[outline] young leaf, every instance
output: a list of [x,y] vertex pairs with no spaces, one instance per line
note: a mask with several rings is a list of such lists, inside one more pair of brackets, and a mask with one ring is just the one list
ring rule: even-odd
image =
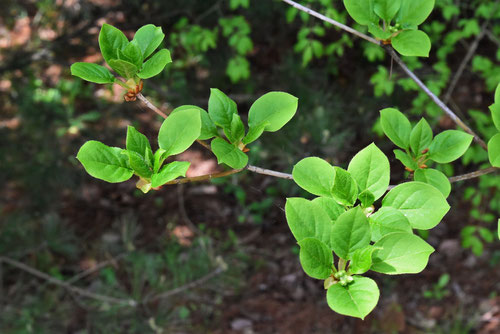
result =
[[310,237],[318,239],[330,247],[330,234],[332,226],[332,222],[326,212],[316,203],[307,200],[303,198],[287,198],[285,209],[286,220],[290,229],[296,240],[300,242],[302,240]]
[[166,49],[162,49],[155,54],[143,64],[142,70],[138,73],[138,77],[143,79],[147,79],[157,75],[162,72],[166,65],[172,62],[170,51]]
[[389,139],[396,145],[404,149],[408,149],[410,141],[411,125],[407,117],[399,111],[393,108],[387,108],[380,111],[381,117],[381,125],[384,132]]
[[157,27],[152,24],[148,24],[138,29],[132,41],[136,41],[142,53],[144,60],[156,50],[163,40],[165,35],[164,34],[161,27]]
[[273,132],[280,130],[295,114],[298,106],[298,99],[290,94],[282,92],[271,92],[262,96],[253,103],[248,114],[248,122],[249,128],[257,127],[263,123],[268,123],[264,131]]
[[150,167],[148,163],[143,155],[133,151],[125,150],[127,151],[123,151],[128,155],[129,159],[129,162],[131,167],[137,175],[145,179],[149,179],[153,173],[153,171]]
[[490,109],[493,121],[494,124],[498,131],[500,131],[500,98],[497,103],[492,104],[489,108]]
[[339,216],[332,228],[330,242],[332,248],[336,255],[344,259],[349,259],[355,250],[368,246],[370,241],[370,226],[367,218],[359,206],[351,209]]
[[71,74],[75,76],[79,77],[87,81],[88,81],[100,84],[113,83],[115,79],[114,77],[108,69],[102,66],[92,63],[78,62],[71,65]]
[[200,135],[198,139],[201,140],[205,140],[210,139],[219,135],[216,126],[210,118],[207,112],[203,109],[197,106],[191,105],[184,105],[174,109],[171,114],[178,112],[182,110],[191,109],[195,109],[199,110],[201,119],[201,131]]
[[396,158],[397,159],[406,167],[414,171],[418,169],[419,167],[413,158],[405,152],[401,150],[397,149],[393,150]]
[[353,206],[356,201],[358,193],[358,186],[356,182],[349,172],[339,167],[334,166],[335,174],[333,187],[331,193],[331,195],[339,204],[347,206]]
[[250,128],[246,136],[244,137],[242,142],[246,145],[254,141],[260,137],[265,130],[265,128],[271,123],[267,122],[262,122],[257,125]]
[[362,274],[368,271],[372,264],[372,253],[377,249],[370,245],[360,249],[356,250],[353,254],[350,262],[349,269],[349,273],[354,275],[355,274]]
[[368,31],[378,39],[381,40],[389,40],[393,33],[387,30],[388,31],[382,29],[378,24],[370,23],[369,23],[368,27]]
[[327,303],[332,310],[340,314],[359,318],[363,319],[374,309],[378,302],[380,294],[377,284],[370,278],[359,276],[355,276],[353,282],[346,286],[342,286],[339,284],[332,285],[327,292]]
[[433,10],[434,6],[435,0],[402,0],[401,7],[396,17],[396,22],[401,24],[412,25],[417,26],[423,23]]
[[422,31],[418,30],[404,30],[394,37],[391,41],[394,48],[397,51],[402,55],[407,56],[428,57],[431,47],[431,43],[430,39],[426,33]]
[[153,159],[154,160],[153,167],[153,171],[154,173],[158,173],[164,161],[167,157],[166,153],[168,153],[163,149],[159,148],[155,153]]
[[81,162],[88,174],[96,178],[112,183],[116,183],[125,181],[131,178],[134,172],[129,166],[127,157],[121,153],[123,150],[116,147],[110,147],[98,141],[87,141],[80,149],[77,155],[77,159]]
[[472,141],[473,136],[464,132],[456,130],[447,130],[438,134],[433,140],[429,148],[429,158],[439,163],[449,163],[459,158],[466,152]]
[[143,58],[142,53],[136,41],[131,41],[133,42],[129,42],[123,50],[118,50],[118,58],[124,60],[133,64],[139,69],[142,67]]
[[340,215],[346,211],[343,206],[337,203],[333,198],[325,197],[318,197],[314,199],[313,198],[312,202],[320,206],[328,215],[332,221],[336,221]]
[[349,164],[348,170],[351,175],[356,181],[360,191],[369,190],[373,195],[375,200],[381,197],[386,191],[389,185],[390,179],[390,167],[388,158],[385,155],[373,142],[355,155]]
[[152,151],[150,144],[148,140],[145,135],[136,130],[133,126],[128,126],[127,128],[126,147],[127,151],[132,151],[137,153],[141,156],[145,156],[145,151]]
[[292,172],[293,178],[295,183],[305,190],[315,195],[319,196],[332,197],[332,192],[335,176],[335,169],[326,161],[316,157],[311,157],[300,160],[294,167]]
[[151,180],[151,186],[154,188],[161,186],[168,182],[173,180],[180,176],[185,177],[188,169],[190,165],[190,163],[186,161],[174,161],[164,166],[159,173],[153,174]]
[[362,25],[368,25],[369,23],[373,23],[378,25],[379,19],[374,11],[374,0],[344,0],[344,4],[349,15],[358,23]]
[[298,243],[300,247],[300,252],[299,254],[301,266],[306,274],[313,278],[320,279],[326,279],[332,274],[333,258],[332,252],[327,245],[315,238],[309,238],[301,239]]
[[233,117],[229,128],[224,128],[224,133],[231,143],[238,145],[245,135],[245,130],[243,122],[241,120],[240,116],[236,114],[233,114]]
[[105,61],[111,66],[110,60],[117,59],[117,50],[122,50],[129,43],[127,37],[118,29],[108,24],[103,24],[99,36],[99,44],[101,52]]
[[390,22],[394,17],[400,8],[401,6],[401,0],[374,0],[374,12],[389,25]]
[[498,133],[491,138],[488,143],[488,155],[490,163],[495,167],[500,167],[500,133]]
[[383,207],[369,217],[369,219],[371,230],[371,240],[375,242],[379,240],[384,236],[391,233],[398,232],[403,232],[413,234],[412,229],[410,224],[407,218],[401,212],[396,209],[388,207]]
[[221,138],[215,138],[211,143],[211,148],[213,152],[216,156],[219,164],[224,163],[234,169],[240,169],[245,167],[248,163],[248,156],[235,146],[227,142]]
[[423,118],[416,124],[416,125],[411,132],[410,137],[410,145],[412,150],[415,155],[420,156],[423,150],[429,147],[431,143],[433,138],[433,134],[432,130],[427,121]]
[[430,254],[434,252],[434,248],[417,236],[412,234],[397,232],[386,235],[374,244],[374,247],[381,247],[373,253],[373,263],[371,270],[381,273],[391,275],[400,274],[419,273],[426,267]]
[[363,208],[366,208],[370,206],[374,203],[375,199],[374,195],[368,190],[363,190],[358,196],[359,199]]
[[237,114],[237,107],[236,103],[225,94],[218,89],[212,88],[209,100],[208,107],[208,113],[213,122],[224,129],[230,128],[233,117],[233,114]]
[[451,184],[447,177],[441,172],[435,169],[417,169],[414,174],[414,180],[432,185],[436,188],[447,198],[451,191]]
[[167,156],[175,155],[183,152],[192,145],[195,140],[199,137],[201,130],[201,120],[199,110],[192,108],[194,109],[186,109],[170,115],[163,123],[159,131],[158,138],[159,147],[165,150]]
[[435,227],[441,220],[448,211],[450,207],[442,193],[434,187],[425,183],[419,182],[406,182],[395,187],[385,196],[382,202],[382,206],[395,208],[405,215],[413,228],[426,230]]
[[120,59],[113,59],[108,62],[108,63],[113,70],[114,70],[123,77],[127,79],[129,78],[133,78],[139,69],[133,64],[127,61]]

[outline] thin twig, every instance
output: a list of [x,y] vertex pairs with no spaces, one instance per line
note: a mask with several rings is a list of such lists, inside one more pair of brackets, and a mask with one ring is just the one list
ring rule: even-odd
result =
[[443,99],[444,103],[448,103],[449,100],[454,90],[466,67],[469,62],[473,56],[475,54],[480,42],[484,37],[486,33],[486,28],[489,23],[489,19],[482,24],[480,32],[471,44],[465,56],[459,66],[459,67],[455,73],[445,94]]
[[55,278],[44,273],[40,271],[15,260],[5,257],[0,257],[0,261],[4,262],[12,266],[29,273],[34,276],[61,287],[69,291],[83,296],[89,298],[103,302],[107,303],[125,305],[123,306],[137,307],[137,302],[131,299],[124,299],[112,297],[91,292],[81,288],[76,287],[68,283]]
[[136,95],[146,106],[162,117],[166,119],[167,117],[167,115],[154,105],[146,98],[141,94],[143,93],[140,93]]
[[293,178],[292,174],[284,173],[258,167],[250,165],[249,165],[245,168],[248,170],[255,173],[271,176],[284,179],[293,180]]
[[166,183],[163,185],[182,184],[186,183],[204,181],[213,179],[227,176],[241,172],[244,169],[232,169],[230,170],[217,173],[203,175],[192,177],[187,177],[173,180]]
[[470,134],[474,136],[475,141],[484,149],[487,150],[487,144],[476,134],[448,107],[412,72],[395,52],[392,47],[384,46],[379,42],[372,38],[323,15],[317,12],[299,4],[291,0],[282,0],[282,1],[323,21],[338,27],[354,35],[362,38],[372,43],[382,46],[385,50],[398,64],[409,77],[416,82],[419,87],[460,127]]
[[450,179],[448,180],[452,183],[471,179],[479,177],[483,175],[489,174],[491,173],[498,172],[500,169],[496,167],[491,167],[489,168],[488,168],[469,173],[448,178]]
[[74,283],[91,274],[111,264],[113,264],[120,259],[126,256],[129,253],[122,253],[115,257],[97,264],[93,267],[83,271],[77,274],[70,279],[65,282],[69,284],[74,284]]
[[487,151],[487,146],[485,142],[471,129],[442,101],[410,70],[397,54],[392,47],[387,47],[387,46],[383,48],[389,53],[403,70],[434,102],[441,109],[460,127],[465,131],[473,136],[475,141],[484,149]]
[[366,40],[376,45],[380,45],[380,42],[373,38],[354,29],[339,22],[325,16],[307,7],[301,5],[294,1],[290,0],[281,0],[284,2],[310,15],[318,18],[321,20],[331,24],[356,36]]

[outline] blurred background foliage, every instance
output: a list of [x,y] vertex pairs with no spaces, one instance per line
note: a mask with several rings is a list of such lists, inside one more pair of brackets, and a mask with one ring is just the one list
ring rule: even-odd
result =
[[[393,157],[391,143],[382,136],[377,120],[379,109],[396,106],[415,122],[425,115],[436,133],[455,126],[378,47],[352,37],[278,1],[242,0],[194,0],[172,1],[148,0],[3,0],[0,17],[0,253],[58,279],[99,294],[143,302],[137,307],[104,302],[74,294],[3,262],[0,269],[0,333],[328,333],[382,333],[493,333],[499,324],[500,297],[499,246],[493,242],[494,223],[500,215],[500,182],[497,174],[455,184],[449,200],[453,208],[441,225],[425,237],[438,251],[427,270],[420,275],[381,280],[383,295],[376,312],[363,322],[333,314],[324,302],[322,287],[309,280],[299,269],[297,250],[283,217],[284,198],[300,194],[292,182],[243,173],[207,184],[176,185],[143,196],[131,182],[114,186],[89,177],[74,158],[80,145],[95,138],[109,145],[124,146],[126,125],[131,124],[154,139],[162,122],[139,102],[124,103],[121,88],[89,84],[70,76],[69,65],[77,61],[103,62],[96,41],[101,24],[110,23],[130,34],[148,22],[162,27],[167,36],[163,45],[171,50],[174,61],[160,76],[146,82],[144,94],[165,111],[186,103],[207,107],[209,88],[217,87],[236,100],[243,115],[257,97],[270,90],[283,90],[299,97],[299,113],[281,132],[265,135],[251,147],[251,164],[290,173],[292,165],[303,157],[317,155],[343,167],[357,151],[374,141],[390,156],[394,183],[404,181],[404,167]],[[431,37],[433,46],[430,59],[404,58],[421,79],[487,140],[495,133],[487,107],[494,101],[492,92],[500,80],[500,13],[494,0],[437,0],[434,12],[422,27]],[[460,162],[440,167],[450,176],[487,167],[487,154],[474,144]],[[305,4],[338,21],[362,29],[350,20],[340,0],[303,0]],[[214,158],[196,146],[180,158],[194,162],[189,175],[204,174],[218,169]]]

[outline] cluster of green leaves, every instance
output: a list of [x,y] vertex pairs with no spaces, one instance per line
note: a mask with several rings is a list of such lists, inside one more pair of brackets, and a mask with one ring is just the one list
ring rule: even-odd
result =
[[250,37],[251,28],[246,19],[242,15],[229,18],[221,18],[218,23],[221,27],[223,36],[228,39],[228,45],[234,50],[235,54],[229,61],[226,69],[226,73],[233,83],[239,82],[241,80],[250,78],[250,65],[246,57],[253,50],[253,43]]
[[431,47],[431,42],[428,35],[424,32],[418,29],[418,26],[424,22],[430,14],[434,8],[435,0],[344,0],[344,4],[350,16],[358,23],[368,27],[368,31],[378,39],[387,43],[391,43],[395,50],[401,54],[407,56],[413,56],[428,57]]
[[[159,74],[171,60],[169,49],[162,49],[153,54],[162,42],[165,36],[162,31],[161,27],[157,27],[151,24],[146,25],[137,30],[132,41],[129,41],[123,32],[116,28],[108,24],[104,24],[100,30],[99,39],[99,44],[102,55],[104,59],[111,69],[127,80],[127,84],[128,88],[134,88],[140,79],[147,79]],[[121,83],[106,67],[92,63],[78,62],[71,65],[71,73],[76,76],[88,81],[101,84],[116,83]]]
[[[302,188],[317,197],[312,200],[301,198],[288,198],[285,207],[287,221],[291,231],[300,246],[300,261],[305,272],[311,277],[324,280],[328,304],[333,310],[341,314],[363,318],[376,306],[379,298],[379,289],[372,279],[360,275],[370,270],[390,275],[412,273],[418,273],[424,269],[434,248],[413,233],[413,229],[427,230],[435,227],[449,210],[449,206],[444,195],[434,187],[424,182],[407,182],[394,187],[382,199],[381,208],[376,211],[373,203],[384,195],[389,186],[390,176],[390,168],[388,158],[375,144],[371,144],[354,156],[346,170],[332,165],[316,156],[303,159],[294,166],[293,175],[294,181]],[[336,267],[332,251],[339,259]]]
[[464,132],[456,130],[447,130],[440,133],[434,137],[432,130],[427,121],[423,117],[413,128],[407,117],[399,111],[393,108],[387,108],[380,111],[382,128],[387,137],[397,146],[404,150],[396,149],[394,151],[395,157],[405,166],[408,171],[413,172],[415,181],[427,183],[435,187],[441,191],[446,198],[452,189],[448,178],[440,171],[436,169],[427,168],[427,164],[433,161],[442,164],[454,161],[461,157],[467,150],[472,141],[473,136]]

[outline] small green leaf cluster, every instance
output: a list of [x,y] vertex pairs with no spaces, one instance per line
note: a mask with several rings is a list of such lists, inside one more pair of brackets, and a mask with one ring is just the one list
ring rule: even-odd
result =
[[[229,61],[226,69],[226,73],[233,83],[236,83],[244,79],[248,79],[250,75],[250,65],[246,57],[253,49],[253,43],[250,37],[251,28],[246,19],[242,15],[229,18],[222,18],[218,21],[222,29],[222,35],[228,39],[228,45],[234,50],[235,54]],[[249,5],[243,1],[241,5]]]
[[[290,94],[282,92],[271,92],[262,96],[253,103],[248,113],[248,131],[245,130],[245,126],[238,112],[236,103],[220,90],[213,88],[211,92],[208,105],[208,113],[204,113],[202,117],[202,135],[199,139],[209,139],[214,138],[211,143],[212,152],[216,155],[219,163],[223,163],[235,169],[242,169],[248,164],[247,145],[255,141],[262,135],[264,131],[273,132],[280,130],[295,115],[298,105],[298,99]],[[220,130],[224,135],[223,137],[219,131]]]
[[108,146],[98,141],[88,141],[80,149],[76,158],[81,162],[87,172],[94,177],[112,183],[122,182],[131,178],[134,174],[140,178],[136,186],[145,193],[151,189],[159,187],[181,176],[185,176],[191,163],[184,161],[175,161],[165,164],[165,160],[169,157],[183,152],[192,145],[195,140],[200,136],[201,128],[201,120],[199,110],[194,107],[183,109],[173,114],[164,121],[160,129],[158,137],[158,148],[153,155],[151,146],[146,136],[142,134],[130,125],[127,130],[126,149]]
[[415,181],[427,183],[435,187],[441,191],[446,198],[449,194],[452,188],[448,179],[440,170],[427,168],[427,164],[431,161],[442,164],[452,162],[459,158],[466,152],[472,141],[473,136],[464,132],[456,130],[447,130],[440,133],[434,137],[432,130],[427,121],[423,117],[413,128],[407,117],[398,110],[391,108],[387,108],[380,111],[381,117],[381,126],[386,136],[397,146],[402,149],[394,149],[395,157],[402,163],[409,172],[413,172]]
[[[324,280],[328,305],[338,313],[355,317],[364,318],[376,306],[380,294],[376,283],[371,279],[360,275],[370,270],[390,275],[412,273],[418,273],[424,269],[434,248],[413,233],[413,229],[431,229],[439,223],[450,208],[444,195],[434,187],[422,182],[408,182],[396,186],[383,197],[381,208],[375,212],[374,202],[383,196],[389,187],[390,169],[388,158],[375,144],[371,144],[354,156],[346,170],[330,164],[326,161],[316,157],[305,158],[295,165],[293,171],[293,180],[302,188],[317,197],[312,200],[301,198],[288,198],[285,207],[286,218],[290,229],[300,247],[300,261],[305,273],[314,278]],[[336,267],[333,252],[339,259]]]
[[496,167],[500,167],[500,84],[498,84],[495,94],[495,103],[489,107],[490,109],[494,125],[498,131],[488,142],[488,157],[490,162],[492,166]]
[[424,22],[430,14],[434,8],[435,0],[344,0],[344,4],[349,15],[358,23],[368,27],[368,31],[385,44],[392,44],[395,50],[405,56],[411,56],[428,57],[431,47],[431,43],[430,39],[426,33],[418,29],[418,26]]
[[127,80],[127,82],[124,86],[106,67],[91,63],[80,62],[74,63],[71,67],[71,73],[76,76],[88,81],[101,84],[114,83],[118,83],[129,89],[134,89],[141,79],[147,79],[157,75],[164,69],[167,64],[172,62],[169,49],[162,49],[155,53],[154,52],[161,44],[165,36],[161,28],[150,24],[144,26],[137,30],[132,41],[129,41],[122,31],[108,24],[104,24],[100,30],[99,39],[99,44],[102,55],[104,59],[111,69]]

